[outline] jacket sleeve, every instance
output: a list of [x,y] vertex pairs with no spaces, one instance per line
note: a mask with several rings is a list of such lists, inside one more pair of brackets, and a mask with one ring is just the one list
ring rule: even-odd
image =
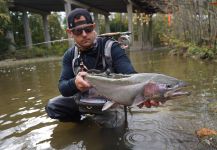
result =
[[66,51],[63,57],[62,65],[62,69],[59,81],[59,83],[58,87],[61,94],[66,97],[71,96],[75,94],[79,91],[76,86],[75,83],[75,76],[72,69],[72,50],[70,49]]
[[112,60],[113,64],[114,72],[117,73],[127,74],[136,73],[136,72],[130,61],[125,52],[126,51],[122,49],[119,45],[120,44],[113,44],[112,49],[111,47],[111,52]]

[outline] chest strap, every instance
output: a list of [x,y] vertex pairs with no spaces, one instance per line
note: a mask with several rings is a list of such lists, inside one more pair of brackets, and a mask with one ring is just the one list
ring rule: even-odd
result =
[[[102,53],[104,53],[102,57],[102,60],[103,70],[110,69],[111,72],[113,72],[112,62],[111,49],[112,45],[115,43],[117,43],[117,41],[109,39],[110,40],[107,40],[104,47],[104,52]],[[79,68],[79,64],[76,64],[80,56],[78,49],[77,45],[76,47],[75,45],[74,52],[74,56],[72,62],[72,68],[74,75],[78,75],[77,74],[80,69]]]
[[[74,75],[77,75],[79,68],[79,66],[75,65],[76,59],[77,61],[79,57],[80,57],[77,46],[75,46],[74,51],[74,57],[72,61],[72,68]],[[75,66],[76,66],[76,67],[75,68]]]

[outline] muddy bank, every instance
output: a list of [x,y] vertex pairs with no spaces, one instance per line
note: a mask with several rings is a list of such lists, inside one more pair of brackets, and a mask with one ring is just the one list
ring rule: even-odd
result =
[[61,57],[53,56],[51,57],[36,58],[28,59],[18,60],[12,59],[8,59],[0,61],[0,65],[1,69],[3,67],[7,67],[12,66],[25,64],[38,62],[42,62],[56,60],[60,60],[63,58]]

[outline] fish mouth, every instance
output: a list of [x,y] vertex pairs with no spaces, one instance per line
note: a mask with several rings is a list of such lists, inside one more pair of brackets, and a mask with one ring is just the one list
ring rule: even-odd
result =
[[184,96],[188,96],[192,93],[188,91],[186,91],[186,89],[189,85],[189,84],[185,82],[182,82],[180,83],[176,86],[170,89],[168,89],[168,90],[164,95],[165,98],[170,98],[170,99]]

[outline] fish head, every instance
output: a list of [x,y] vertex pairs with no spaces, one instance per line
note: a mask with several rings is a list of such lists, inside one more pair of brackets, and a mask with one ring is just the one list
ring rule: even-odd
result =
[[149,82],[150,83],[145,84],[144,89],[144,98],[147,100],[152,100],[157,101],[163,103],[168,100],[177,98],[183,96],[190,95],[190,92],[184,90],[189,84],[185,82],[172,77],[167,76],[163,76],[163,79],[162,77],[153,81]]

